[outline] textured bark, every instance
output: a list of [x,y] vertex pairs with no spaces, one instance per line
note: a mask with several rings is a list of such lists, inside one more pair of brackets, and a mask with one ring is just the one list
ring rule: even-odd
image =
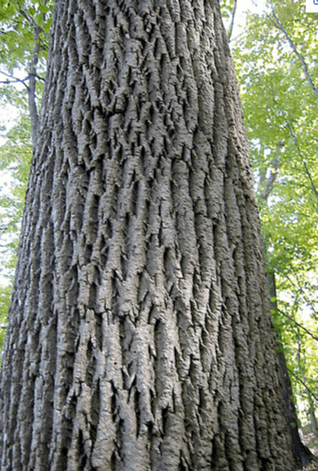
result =
[[2,470],[199,471],[277,471],[293,469],[290,438],[284,410],[274,334],[269,312],[268,291],[258,215],[238,92],[217,2],[213,0],[59,1],[55,8],[47,78],[36,148],[31,171],[1,378],[1,457]]

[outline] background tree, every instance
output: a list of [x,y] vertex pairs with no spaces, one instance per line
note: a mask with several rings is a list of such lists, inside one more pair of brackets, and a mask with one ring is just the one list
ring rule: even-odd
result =
[[[38,108],[43,89],[49,33],[52,13],[52,1],[21,2],[13,0],[8,1],[4,0],[1,4],[0,13],[0,92],[2,112],[0,159],[1,180],[0,191],[0,257],[2,281],[0,288],[0,323],[5,324],[11,295],[14,268],[16,263],[16,253],[20,231],[20,225],[32,151],[32,136],[36,131],[38,116]],[[14,116],[15,124],[8,127],[8,118],[9,114]],[[2,349],[4,334],[4,330],[0,334],[0,344]]]
[[217,2],[106,2],[84,2],[78,1],[56,2],[42,113],[31,169],[1,379],[2,468],[6,469],[169,470],[293,470],[293,463],[278,371],[275,337],[269,311],[267,281],[247,145],[236,83]]
[[276,326],[285,352],[291,379],[302,419],[306,421],[304,412],[317,411],[317,400],[309,401],[307,391],[302,382],[302,375],[297,358],[300,335],[301,339],[302,364],[313,394],[317,397],[317,341],[308,333],[317,331],[317,189],[318,184],[316,131],[317,123],[317,31],[318,23],[316,14],[306,14],[303,2],[286,0],[282,2],[268,2],[265,13],[249,15],[245,32],[232,46],[241,92],[245,120],[250,144],[258,202],[261,211],[262,231],[265,242],[268,269],[276,274],[279,310],[274,313]]

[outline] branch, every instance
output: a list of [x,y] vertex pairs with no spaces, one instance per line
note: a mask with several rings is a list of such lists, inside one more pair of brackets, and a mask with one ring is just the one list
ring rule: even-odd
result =
[[310,181],[312,189],[314,193],[318,204],[318,192],[314,184],[313,180],[309,171],[307,165],[305,161],[303,161],[303,164],[305,168],[306,173]]
[[[2,236],[6,233],[7,229],[6,225],[2,230],[1,234],[0,235],[0,240]],[[6,245],[1,245],[1,247],[5,247],[7,245],[5,244]]]
[[237,6],[237,0],[235,0],[232,14],[231,23],[229,29],[228,38],[229,42],[230,42],[233,30],[234,25],[235,17]]
[[[20,79],[12,75],[2,71],[0,71],[0,73],[9,78],[6,80],[4,81],[0,81],[1,84],[21,83],[28,89],[28,86],[24,83],[32,77],[34,77],[41,81],[45,82],[45,79],[42,77],[36,74],[29,74],[26,78],[22,79]],[[11,77],[11,80],[8,80],[10,79]]]
[[278,170],[279,164],[280,163],[278,158],[277,158],[273,160],[274,168],[274,172],[271,171],[268,179],[266,185],[265,192],[260,195],[261,199],[265,200],[267,202],[269,196],[272,190],[273,186],[278,174]]
[[289,280],[289,281],[302,295],[308,306],[309,305],[310,306],[313,312],[317,317],[318,315],[318,313],[315,308],[312,302],[312,301],[309,300],[305,292],[302,288],[299,282],[297,274],[294,271],[294,276],[295,276],[297,280],[297,284],[291,279],[289,275],[285,273],[277,267],[276,268],[276,269],[281,275]]
[[315,307],[313,303],[307,296],[300,283],[298,274],[295,271],[294,275],[296,278],[298,286],[298,288],[302,294],[308,306],[310,306],[313,312],[316,316],[318,316],[318,312],[315,309]]
[[21,4],[19,4],[19,11],[24,18],[30,23],[33,25],[34,29],[38,30],[38,32],[43,34],[46,38],[50,38],[50,35],[43,30],[36,22],[32,16],[27,13],[21,6]]
[[276,21],[276,22],[269,17],[270,20],[274,25],[276,27],[283,33],[293,51],[296,55],[302,64],[303,68],[306,78],[314,93],[318,101],[318,91],[315,87],[313,82],[309,74],[308,68],[306,63],[304,59],[297,49],[294,42],[293,41],[284,28],[282,24],[279,19],[275,13],[273,5],[271,0],[272,12],[272,13]]
[[310,336],[315,340],[318,341],[318,337],[317,337],[305,328],[304,326],[299,323],[294,319],[284,312],[277,308],[277,311],[290,320],[296,324],[294,325],[296,325],[302,329]]
[[289,130],[291,136],[293,140],[295,146],[303,162],[303,163],[305,170],[306,173],[310,181],[312,189],[316,198],[318,204],[318,192],[316,188],[310,173],[308,169],[307,165],[304,159],[304,157],[299,147],[297,142],[297,138],[293,131],[289,121],[286,121],[286,124]]
[[[265,200],[267,202],[269,196],[273,188],[273,186],[275,182],[278,175],[278,170],[280,162],[280,160],[278,156],[281,148],[283,147],[285,143],[285,139],[283,139],[276,147],[275,158],[272,162],[274,168],[274,172],[271,171],[265,187],[265,192],[260,195],[261,199]],[[261,181],[262,183],[265,179],[265,172],[261,177]]]
[[[0,71],[0,75],[1,74],[9,78],[5,81],[1,81],[0,83],[6,84],[13,83],[18,83],[16,82],[22,83],[28,90],[28,86],[25,83],[25,81],[29,79],[29,76],[24,79],[20,79],[10,74],[6,73],[2,71]],[[12,80],[9,80],[10,79]]]
[[318,402],[318,398],[308,387],[303,380],[299,378],[299,376],[294,373],[291,369],[287,367],[288,370],[292,375],[293,376],[300,382],[304,385],[307,391],[314,397],[317,402]]

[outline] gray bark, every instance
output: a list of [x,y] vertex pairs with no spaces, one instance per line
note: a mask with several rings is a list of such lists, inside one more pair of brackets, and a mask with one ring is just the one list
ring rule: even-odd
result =
[[[39,58],[40,48],[41,47],[39,35],[42,29],[33,22],[34,32],[34,40],[35,44],[32,52],[32,56],[29,65],[29,76],[27,89],[28,95],[28,106],[30,118],[31,125],[31,129],[32,143],[34,149],[36,145],[37,132],[38,124],[38,113],[36,101],[36,95],[37,73],[37,67]],[[30,22],[30,17],[24,13],[23,9],[19,9],[21,13],[26,15],[26,17]]]
[[36,148],[30,175],[1,379],[1,470],[195,471],[277,471],[294,469],[289,432],[284,412],[274,332],[269,312],[268,290],[257,208],[239,97],[226,37],[220,18],[218,2],[211,0],[187,1],[59,0],[55,7],[47,77]]
[[31,129],[32,143],[34,149],[36,145],[37,130],[38,124],[38,115],[36,101],[36,80],[37,80],[36,76],[38,57],[40,48],[40,44],[37,38],[38,34],[35,30],[35,37],[37,41],[34,48],[32,58],[29,65],[29,83],[27,88],[28,94],[28,102],[29,110],[31,125]]

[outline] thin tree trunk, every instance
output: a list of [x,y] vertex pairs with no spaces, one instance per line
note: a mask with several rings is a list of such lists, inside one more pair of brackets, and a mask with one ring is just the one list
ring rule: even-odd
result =
[[285,471],[294,470],[290,438],[284,410],[274,331],[270,317],[267,281],[257,208],[239,97],[226,37],[220,18],[218,2],[211,0],[97,1],[59,0],[55,7],[46,84],[35,155],[31,169],[1,380],[1,470],[170,471]]
[[292,388],[290,380],[288,375],[288,371],[286,365],[286,360],[283,351],[279,351],[279,359],[280,371],[283,384],[284,400],[286,412],[288,419],[291,434],[292,438],[292,452],[295,460],[299,466],[305,466],[311,462],[314,457],[308,447],[302,443],[299,432],[298,420],[295,405],[293,401]]
[[316,437],[318,439],[317,421],[315,415],[314,403],[311,391],[310,390],[308,380],[305,371],[301,362],[301,341],[299,337],[298,341],[297,360],[298,366],[302,376],[304,386],[306,387],[306,391],[305,391],[308,399],[310,420],[312,432]]
[[[287,418],[292,439],[292,452],[295,460],[299,466],[305,466],[310,463],[313,458],[313,456],[309,448],[302,443],[300,438],[297,414],[295,405],[293,399],[293,394],[291,382],[289,378],[284,352],[282,348],[280,348],[278,355],[279,360],[280,374],[283,386],[283,396]],[[271,309],[278,309],[276,298],[277,298],[275,276],[275,272],[268,272],[268,281],[271,300]]]
[[37,71],[37,67],[39,56],[40,48],[39,29],[34,24],[34,38],[35,44],[29,66],[29,83],[27,88],[28,96],[28,102],[30,118],[31,126],[31,130],[32,142],[33,148],[35,148],[37,135],[38,121],[39,120],[36,102],[36,88],[37,76],[36,78]]

